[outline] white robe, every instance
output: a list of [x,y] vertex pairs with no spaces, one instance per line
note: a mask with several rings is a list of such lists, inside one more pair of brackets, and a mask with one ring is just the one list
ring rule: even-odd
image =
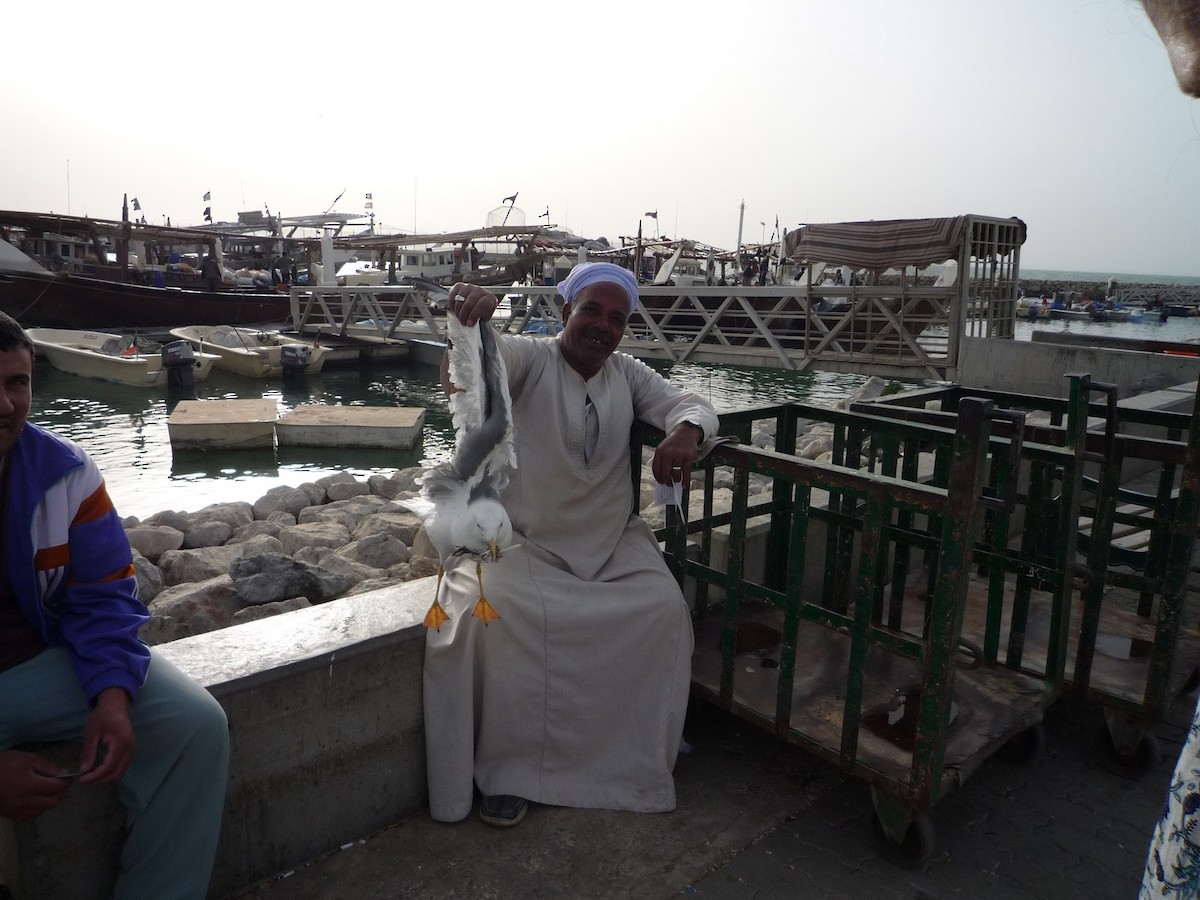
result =
[[[487,626],[469,614],[480,592],[473,561],[459,562],[448,571],[442,597],[451,621],[427,633],[424,696],[430,806],[433,819],[454,822],[471,813],[473,783],[486,795],[513,794],[543,804],[656,812],[675,808],[672,774],[687,705],[693,640],[689,610],[646,523],[631,514],[633,494],[629,463],[629,432],[636,417],[669,431],[681,421],[693,421],[714,437],[719,423],[710,404],[676,387],[634,358],[616,352],[587,383],[564,361],[557,340],[508,337],[502,341],[513,401],[518,465],[503,496],[520,548],[483,567],[483,590],[501,618]],[[588,462],[584,461],[585,404],[589,396],[599,419],[599,437]]]

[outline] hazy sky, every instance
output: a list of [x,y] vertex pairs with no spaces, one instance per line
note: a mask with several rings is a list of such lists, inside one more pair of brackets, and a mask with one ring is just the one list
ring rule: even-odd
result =
[[67,3],[9,5],[0,92],[0,208],[119,218],[122,192],[139,198],[148,221],[200,224],[207,190],[217,220],[265,207],[288,216],[323,212],[344,189],[337,212],[359,212],[370,191],[378,223],[387,231],[442,231],[482,226],[487,212],[515,191],[530,224],[549,220],[588,237],[634,235],[640,219],[646,231],[680,235],[730,249],[737,243],[739,204],[745,202],[744,239],[770,237],[775,224],[978,214],[1021,217],[1029,225],[1023,267],[1158,274],[1200,274],[1200,109],[1175,87],[1164,51],[1137,3],[1125,0],[769,0],[563,4],[360,2],[350,4],[133,2]]

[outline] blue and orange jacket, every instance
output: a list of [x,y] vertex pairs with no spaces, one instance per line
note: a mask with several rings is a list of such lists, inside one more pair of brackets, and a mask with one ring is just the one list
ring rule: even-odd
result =
[[27,422],[10,452],[5,553],[9,579],[23,614],[38,628],[47,645],[67,648],[88,699],[109,687],[122,687],[134,698],[144,682],[150,657],[149,648],[138,639],[138,629],[148,618],[146,607],[138,598],[131,549],[97,466],[77,444]]

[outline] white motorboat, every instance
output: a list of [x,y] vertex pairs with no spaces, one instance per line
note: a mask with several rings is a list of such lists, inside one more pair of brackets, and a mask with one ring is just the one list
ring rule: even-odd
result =
[[169,344],[149,351],[140,348],[135,338],[114,333],[48,328],[28,328],[26,332],[40,354],[44,356],[54,368],[73,375],[134,386],[167,386],[170,379],[170,369],[173,365],[190,366],[192,381],[205,380],[217,359],[213,353],[194,353],[189,346]]
[[218,357],[215,364],[220,369],[255,378],[277,377],[288,371],[306,374],[316,374],[323,366],[327,352],[325,347],[272,331],[223,325],[195,325],[171,328],[171,335],[187,342],[198,351],[214,354]]

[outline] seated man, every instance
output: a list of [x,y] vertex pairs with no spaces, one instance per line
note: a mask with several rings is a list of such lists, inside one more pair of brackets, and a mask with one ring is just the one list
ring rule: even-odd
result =
[[0,529],[0,815],[15,819],[30,819],[59,805],[74,775],[35,752],[14,748],[28,743],[82,740],[77,779],[86,785],[119,782],[128,825],[114,897],[132,900],[206,897],[224,805],[229,735],[223,710],[209,694],[138,640],[138,629],[149,615],[137,596],[131,550],[96,465],[76,444],[26,421],[32,398],[33,344],[14,319],[0,312]]
[[[658,482],[686,481],[706,437],[714,437],[719,423],[710,403],[673,385],[633,357],[614,352],[637,301],[637,284],[631,272],[608,263],[578,265],[562,284],[564,330],[555,339],[501,335],[498,342],[508,370],[518,465],[501,497],[513,526],[513,548],[483,571],[486,593],[501,618],[486,625],[469,613],[479,594],[474,565],[458,565],[447,572],[445,605],[452,619],[427,633],[424,698],[431,814],[435,820],[456,821],[471,813],[474,784],[484,795],[479,815],[492,825],[515,825],[525,814],[528,803],[655,812],[675,809],[673,772],[688,699],[693,638],[688,607],[646,523],[634,514],[629,445],[632,424],[639,418],[668,432],[655,453],[651,469]],[[452,312],[466,325],[490,319],[497,298],[479,286],[457,284],[451,291]]]

